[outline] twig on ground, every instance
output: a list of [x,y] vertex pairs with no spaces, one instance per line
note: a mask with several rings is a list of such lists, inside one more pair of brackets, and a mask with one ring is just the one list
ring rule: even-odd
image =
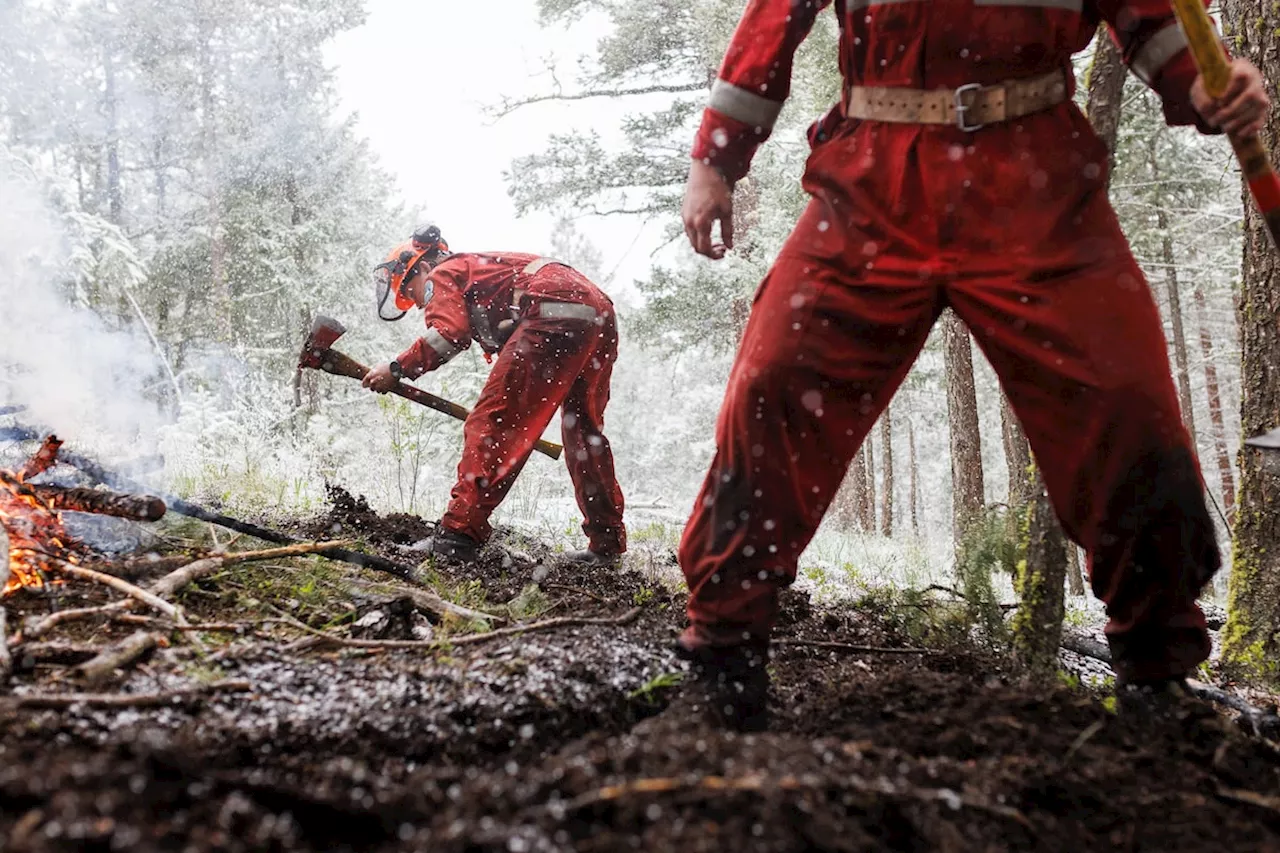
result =
[[[840,787],[859,793],[892,798],[942,803],[953,808],[963,807],[992,814],[1015,822],[1029,830],[1035,829],[1025,814],[1014,808],[963,795],[954,790],[942,788],[897,787],[886,778],[870,781],[851,775],[836,780],[809,776],[791,776],[771,777],[757,772],[740,777],[701,776],[642,778],[590,791],[572,799],[557,808],[569,813],[601,803],[614,801],[631,796],[659,793],[684,792],[750,792],[823,790]],[[532,809],[538,812],[549,807],[544,805]]]
[[300,543],[272,549],[215,554],[193,561],[163,577],[149,588],[158,595],[169,595],[177,592],[190,583],[212,573],[225,566],[248,562],[319,553],[342,548],[353,543],[347,541]]
[[48,562],[60,573],[106,585],[150,606],[168,616],[176,622],[182,623],[186,621],[179,609],[158,596],[120,578],[60,560],[53,559]]
[[441,617],[449,615],[470,621],[479,620],[500,623],[510,621],[505,617],[490,613],[473,609],[451,602],[435,593],[424,589],[416,588],[397,588],[396,593],[407,595],[412,599],[416,608],[423,611],[436,614]]
[[938,650],[922,648],[903,648],[848,644],[839,642],[802,640],[798,639],[779,639],[774,641],[774,645],[797,647],[809,647],[854,653],[889,654],[913,654],[926,655],[937,654]]
[[61,694],[33,694],[9,697],[0,697],[0,708],[30,708],[59,709],[78,706],[109,708],[152,707],[179,704],[215,693],[251,692],[252,688],[251,682],[240,680],[227,680],[182,690],[140,694],[89,694],[83,693]]
[[539,586],[552,589],[558,589],[587,597],[603,604],[610,605],[615,603],[614,599],[606,598],[579,587],[565,584],[549,582],[543,581]]
[[97,684],[107,679],[118,669],[127,667],[155,649],[159,643],[159,637],[154,633],[147,631],[138,631],[116,644],[107,648],[92,659],[76,667],[74,674],[89,684]]
[[1266,795],[1247,789],[1232,788],[1222,785],[1218,785],[1215,792],[1219,798],[1230,801],[1249,805],[1268,810],[1276,814],[1280,814],[1280,797]]
[[12,642],[26,642],[43,636],[53,629],[64,623],[106,615],[121,611],[132,603],[133,599],[126,599],[95,607],[71,609],[55,612],[42,618],[37,622],[21,630],[19,638],[15,638]]
[[621,626],[628,624],[638,618],[642,608],[636,607],[617,617],[609,618],[581,617],[560,617],[522,625],[516,625],[488,632],[438,640],[360,640],[336,637],[290,617],[290,624],[316,637],[337,645],[354,648],[423,649],[445,648],[477,644],[504,637],[527,633],[547,631],[560,628],[596,625]]
[[17,668],[21,670],[29,669],[40,663],[48,663],[66,665],[77,665],[98,655],[103,649],[99,646],[59,642],[49,642],[47,643],[29,643],[15,647],[13,655]]

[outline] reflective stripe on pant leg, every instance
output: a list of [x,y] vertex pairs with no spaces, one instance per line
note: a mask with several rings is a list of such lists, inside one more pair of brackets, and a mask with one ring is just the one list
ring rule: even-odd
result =
[[488,518],[508,493],[535,444],[568,393],[572,381],[580,374],[599,333],[598,327],[587,326],[577,333],[564,332],[562,323],[547,323],[535,318],[521,324],[503,348],[464,427],[464,448],[450,502],[443,520],[450,529],[463,531],[484,542],[492,533]]
[[585,520],[582,529],[588,538],[592,552],[603,554],[618,554],[626,551],[626,533],[623,521],[624,498],[617,480],[611,446],[603,431],[605,409],[609,400],[611,375],[618,348],[616,322],[611,313],[606,318],[594,351],[563,404],[562,439],[565,450],[564,457],[574,485],[576,500]]
[[[687,610],[695,631],[685,636],[696,642],[740,642],[744,636],[767,637],[775,617],[777,589],[794,581],[798,561],[840,485],[850,459],[913,362],[938,311],[936,288],[921,279],[914,266],[893,272],[893,260],[882,253],[874,281],[843,276],[837,269],[783,254],[762,285],[733,368],[717,427],[717,451],[683,536],[679,557],[690,591]],[[799,241],[820,233],[825,217],[811,210],[796,228]]]

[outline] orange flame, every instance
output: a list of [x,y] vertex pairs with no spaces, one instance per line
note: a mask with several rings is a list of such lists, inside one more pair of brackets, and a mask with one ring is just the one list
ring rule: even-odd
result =
[[0,469],[0,524],[8,534],[9,550],[9,576],[0,596],[24,587],[41,587],[45,585],[41,573],[52,559],[78,563],[78,556],[71,550],[74,545],[63,525],[60,513],[38,497],[25,484],[21,475]]

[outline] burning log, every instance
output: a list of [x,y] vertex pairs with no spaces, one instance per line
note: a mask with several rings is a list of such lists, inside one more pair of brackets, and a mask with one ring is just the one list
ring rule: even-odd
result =
[[18,478],[25,482],[45,471],[56,463],[58,452],[63,442],[52,434],[45,438],[41,447],[24,465],[18,472]]
[[49,485],[31,485],[32,493],[52,509],[105,515],[137,521],[157,521],[166,514],[166,504],[161,498],[149,495],[135,495],[88,488],[67,488]]

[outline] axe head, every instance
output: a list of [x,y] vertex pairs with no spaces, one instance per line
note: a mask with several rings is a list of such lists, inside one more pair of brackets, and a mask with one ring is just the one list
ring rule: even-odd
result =
[[1251,447],[1269,450],[1280,450],[1280,427],[1263,434],[1245,440],[1244,444]]
[[317,315],[314,320],[310,331],[303,345],[299,359],[299,366],[305,368],[320,369],[325,354],[332,346],[346,331],[345,327],[338,321],[323,315]]

